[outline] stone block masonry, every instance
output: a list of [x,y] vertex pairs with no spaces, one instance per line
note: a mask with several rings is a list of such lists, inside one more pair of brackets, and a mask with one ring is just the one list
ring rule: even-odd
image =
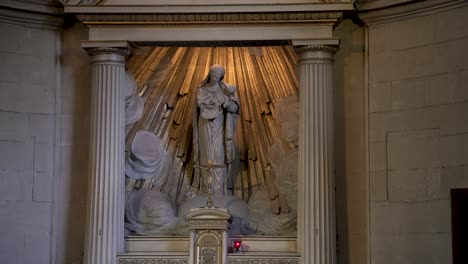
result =
[[466,118],[468,111],[468,90],[466,86],[468,66],[468,32],[466,28],[468,7],[463,7],[458,9],[387,23],[369,27],[369,115],[370,193],[371,259],[371,263],[445,263],[451,259],[450,238],[450,188],[468,188],[467,166],[468,162],[468,123]]
[[53,191],[55,170],[56,118],[56,57],[56,42],[59,35],[52,30],[38,29],[1,22],[0,29],[4,37],[0,43],[0,55],[2,59],[0,66],[0,227],[0,255],[3,263],[15,264],[26,263],[52,263],[52,233]]

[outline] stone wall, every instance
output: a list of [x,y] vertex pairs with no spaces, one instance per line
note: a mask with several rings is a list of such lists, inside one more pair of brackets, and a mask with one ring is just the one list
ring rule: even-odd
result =
[[[451,260],[449,188],[468,187],[468,90],[466,86],[468,82],[468,29],[467,7],[379,24],[371,24],[368,29],[369,47],[369,89],[366,95],[364,80],[365,70],[363,53],[364,41],[364,29],[346,20],[335,30],[335,36],[341,38],[342,44],[334,66],[335,80],[336,182],[338,250],[338,263],[366,263],[370,249],[371,263],[447,263]],[[58,32],[55,18],[45,17],[42,25],[42,15],[34,14],[35,23],[26,21],[29,15],[15,11],[16,20],[0,15],[0,54],[2,61],[0,69],[0,257],[3,263],[81,263],[83,255],[88,166],[90,71],[88,55],[79,47],[80,40],[87,39],[89,32],[80,24]],[[369,180],[366,164],[369,157]],[[366,237],[370,231],[370,242]]]
[[439,12],[387,23],[369,26],[369,119],[370,201],[371,263],[413,263],[449,263],[451,259],[450,208],[449,193],[451,188],[468,187],[468,87],[468,51],[467,6],[461,8]]
[[55,8],[49,13],[38,13],[33,10],[14,9],[22,5],[10,9],[0,6],[0,31],[2,35],[0,43],[0,55],[2,59],[0,73],[0,258],[2,263],[14,264],[33,263],[82,263],[84,242],[89,130],[90,68],[87,54],[80,48],[80,41],[88,38],[87,31],[83,26],[77,25],[71,28],[60,29],[63,19]]
[[52,232],[54,181],[57,164],[56,160],[57,124],[58,68],[57,57],[60,40],[58,31],[33,23],[24,24],[14,20],[2,19],[0,23],[1,40],[0,45],[0,210],[0,254],[2,263],[16,264],[25,263],[50,263],[52,259]]
[[345,20],[334,30],[334,37],[340,37],[340,47],[335,57],[333,72],[334,76],[335,145],[336,191],[337,241],[338,264],[367,264],[367,255],[368,241],[367,236],[368,224],[367,217],[368,200],[367,196],[368,190],[367,156],[366,131],[367,119],[365,77],[364,28],[355,24],[350,20]]
[[61,158],[60,163],[60,168],[57,179],[56,206],[57,211],[55,224],[56,232],[56,263],[81,264],[83,260],[85,228],[86,220],[86,211],[89,151],[91,85],[91,69],[88,55],[81,47],[81,41],[88,39],[88,30],[81,24],[77,24],[63,31],[63,53],[61,61],[62,84],[61,89],[60,139],[59,148]]

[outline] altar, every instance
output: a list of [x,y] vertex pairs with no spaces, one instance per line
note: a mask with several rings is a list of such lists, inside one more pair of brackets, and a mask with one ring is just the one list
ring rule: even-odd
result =
[[[331,66],[340,41],[332,36],[333,27],[341,20],[343,11],[353,9],[352,1],[250,1],[199,1],[195,4],[184,1],[136,1],[111,0],[107,1],[70,1],[65,4],[65,12],[74,15],[89,28],[89,39],[81,43],[90,56],[93,69],[91,173],[86,236],[85,263],[247,263],[259,261],[263,263],[335,263],[335,237],[332,112],[333,107]],[[225,211],[226,229],[219,234],[220,254],[215,262],[197,257],[195,239],[189,211],[199,207],[186,205],[188,200],[206,196],[207,178],[196,169],[198,154],[192,151],[196,141],[194,120],[195,90],[206,75],[204,85],[210,85],[210,66],[222,64],[226,68],[217,85],[225,91],[219,104],[226,108],[227,102],[240,105],[240,110],[229,110],[238,120],[237,126],[230,136],[223,135],[223,151],[234,150],[237,155],[226,154],[226,175],[216,180],[217,194],[226,206],[214,206]],[[295,109],[296,119],[287,114],[283,117],[286,121],[280,124],[286,109]],[[291,131],[298,133],[294,142],[287,139]],[[154,217],[153,212],[158,212],[158,223],[145,221]],[[200,232],[218,229],[206,226]],[[237,228],[237,233],[231,233],[230,225]],[[180,230],[193,230],[188,233],[177,234]],[[291,128],[290,122],[295,120],[296,128]],[[285,133],[280,127],[290,127]],[[157,203],[146,202],[157,198]]]
[[[297,248],[296,237],[274,236],[231,236],[228,241],[229,249],[227,255],[228,263],[251,263],[254,261],[261,263],[285,263],[287,264],[300,263],[300,254],[297,253]],[[145,263],[189,263],[190,251],[189,253],[190,243],[190,237],[160,236],[131,236],[126,238],[127,253],[118,255],[118,263],[130,264]],[[242,241],[242,249],[237,253],[233,247],[235,241]]]

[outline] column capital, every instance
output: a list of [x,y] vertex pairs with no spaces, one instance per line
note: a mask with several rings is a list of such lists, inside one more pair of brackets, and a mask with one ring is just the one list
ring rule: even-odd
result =
[[314,52],[318,52],[318,51],[330,53],[332,55],[334,55],[338,50],[338,45],[328,45],[318,44],[314,44],[312,45],[307,45],[295,46],[294,48],[295,52],[301,55],[305,53]]
[[103,54],[111,54],[120,55],[125,57],[129,55],[130,54],[130,50],[129,48],[121,47],[93,47],[87,48],[89,47],[83,47],[84,50],[91,56]]
[[131,50],[128,41],[83,41],[80,46],[87,52],[90,57],[91,55],[93,63],[100,62],[125,62],[125,58],[129,55]]
[[338,45],[315,44],[309,45],[302,45],[294,47],[296,53],[300,55],[300,61],[302,62],[315,63],[332,62],[334,55],[338,50]]

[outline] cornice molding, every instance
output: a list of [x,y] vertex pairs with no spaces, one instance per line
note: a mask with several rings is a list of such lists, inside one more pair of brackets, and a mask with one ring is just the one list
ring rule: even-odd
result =
[[60,0],[60,1],[64,6],[71,5],[82,5],[91,6],[99,4],[99,2],[102,2],[102,0]]
[[426,15],[437,13],[457,8],[468,5],[468,0],[398,0],[394,1],[386,0],[377,0],[373,1],[358,1],[355,6],[358,10],[360,19],[368,25],[373,25],[391,22]]
[[19,25],[27,27],[38,28],[43,29],[58,30],[63,23],[63,16],[61,15],[34,12],[32,11],[19,9],[0,6],[0,21],[6,23]]
[[342,12],[296,12],[292,13],[276,12],[270,13],[203,13],[191,14],[183,13],[161,14],[78,14],[77,18],[82,22],[88,26],[128,26],[143,25],[166,26],[203,25],[224,25],[257,24],[267,25],[288,24],[306,24],[333,25],[339,21],[342,16]]
[[392,6],[406,4],[413,2],[422,1],[420,0],[357,0],[355,4],[356,8],[361,11],[372,10],[387,8]]
[[0,0],[0,7],[3,7],[20,11],[52,15],[64,15],[64,10],[62,4],[57,0]]
[[232,0],[206,1],[190,1],[186,0],[162,1],[151,0],[129,1],[62,0],[65,6],[65,13],[76,15],[79,20],[90,27],[149,26],[158,27],[213,26],[248,25],[319,25],[334,26],[341,20],[343,11],[354,10],[353,4],[354,0],[318,0],[314,1],[298,0],[289,1],[283,0],[269,1],[265,0],[239,1]]
[[98,14],[157,14],[180,13],[194,14],[221,13],[250,13],[291,12],[340,12],[348,10],[353,10],[355,6],[350,2],[306,2],[258,3],[252,2],[242,3],[233,2],[227,3],[218,2],[209,4],[193,4],[191,1],[184,4],[171,4],[157,5],[159,4],[138,5],[133,3],[126,5],[114,5],[100,4],[90,5],[80,4],[73,5],[69,3],[64,4],[66,13],[79,14],[91,13]]
[[245,5],[255,6],[288,5],[297,5],[312,4],[316,5],[325,4],[353,4],[356,0],[273,0],[275,1],[267,0],[220,0],[216,1],[204,0],[199,0],[194,3],[194,1],[186,0],[58,0],[65,6],[112,6],[116,7],[121,6],[160,6],[158,7],[167,6],[222,6]]

